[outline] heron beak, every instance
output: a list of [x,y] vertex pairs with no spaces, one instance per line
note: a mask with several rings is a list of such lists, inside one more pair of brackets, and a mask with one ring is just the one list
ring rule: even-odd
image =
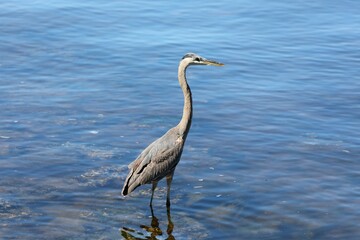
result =
[[204,59],[203,62],[203,64],[207,65],[220,66],[224,66],[224,64],[222,63],[211,60]]

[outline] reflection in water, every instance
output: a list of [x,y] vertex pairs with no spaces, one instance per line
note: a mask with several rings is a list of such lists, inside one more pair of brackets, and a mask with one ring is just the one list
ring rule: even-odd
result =
[[[154,215],[154,212],[152,206],[150,206],[152,217],[150,226],[142,225],[140,225],[140,227],[150,233],[150,236],[146,236],[141,232],[136,231],[130,228],[123,227],[121,231],[121,235],[126,239],[157,239],[156,236],[160,236],[164,233],[163,232],[160,227],[158,218]],[[165,238],[170,240],[175,239],[173,235],[172,234],[174,227],[174,225],[171,219],[170,208],[170,206],[167,206],[167,216],[168,220],[167,229],[166,231],[169,237]]]

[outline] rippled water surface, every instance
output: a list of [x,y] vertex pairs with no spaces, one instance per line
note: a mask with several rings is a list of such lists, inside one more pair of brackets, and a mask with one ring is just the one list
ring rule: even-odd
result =
[[[12,0],[0,2],[0,239],[9,239],[175,239],[360,239],[360,233],[360,134],[360,3],[356,1],[340,1],[184,1],[172,3],[165,1],[90,1],[74,0],[29,1]],[[207,58],[225,62],[225,67],[195,66],[189,68],[187,76],[193,93],[194,103],[193,124],[172,185],[172,205],[169,213],[165,206],[166,184],[161,181],[155,194],[153,218],[149,207],[150,185],[142,186],[125,199],[120,194],[128,164],[151,142],[178,123],[181,116],[183,100],[177,80],[177,63],[186,52],[195,52]]]

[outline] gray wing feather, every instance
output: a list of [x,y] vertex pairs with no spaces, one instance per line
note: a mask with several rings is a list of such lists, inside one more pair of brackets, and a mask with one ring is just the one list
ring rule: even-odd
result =
[[184,143],[183,139],[178,135],[176,129],[171,129],[165,134],[163,136],[152,143],[140,154],[136,160],[129,164],[130,173],[128,174],[123,190],[123,194],[125,195],[129,193],[139,186],[153,181],[157,181],[164,177],[173,171],[180,159]]

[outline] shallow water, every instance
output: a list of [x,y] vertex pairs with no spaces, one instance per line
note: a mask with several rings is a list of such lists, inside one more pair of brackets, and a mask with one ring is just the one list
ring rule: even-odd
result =
[[[131,3],[86,1],[27,1],[12,0],[0,5],[0,239],[119,239],[123,238],[194,239],[359,239],[360,204],[360,135],[360,55],[359,51],[360,37],[360,4],[356,1],[319,1],[312,3],[279,1],[272,3],[265,1],[217,1],[197,2],[183,1],[179,3],[136,1]],[[194,115],[192,127],[172,185],[172,207],[169,215],[165,206],[165,183],[161,182],[154,198],[154,218],[149,207],[150,186],[143,186],[126,198],[119,195],[127,172],[127,164],[135,158],[141,150],[179,121],[182,109],[182,94],[176,78],[178,62],[187,51],[226,63],[224,67],[190,67],[187,74],[194,98]]]

